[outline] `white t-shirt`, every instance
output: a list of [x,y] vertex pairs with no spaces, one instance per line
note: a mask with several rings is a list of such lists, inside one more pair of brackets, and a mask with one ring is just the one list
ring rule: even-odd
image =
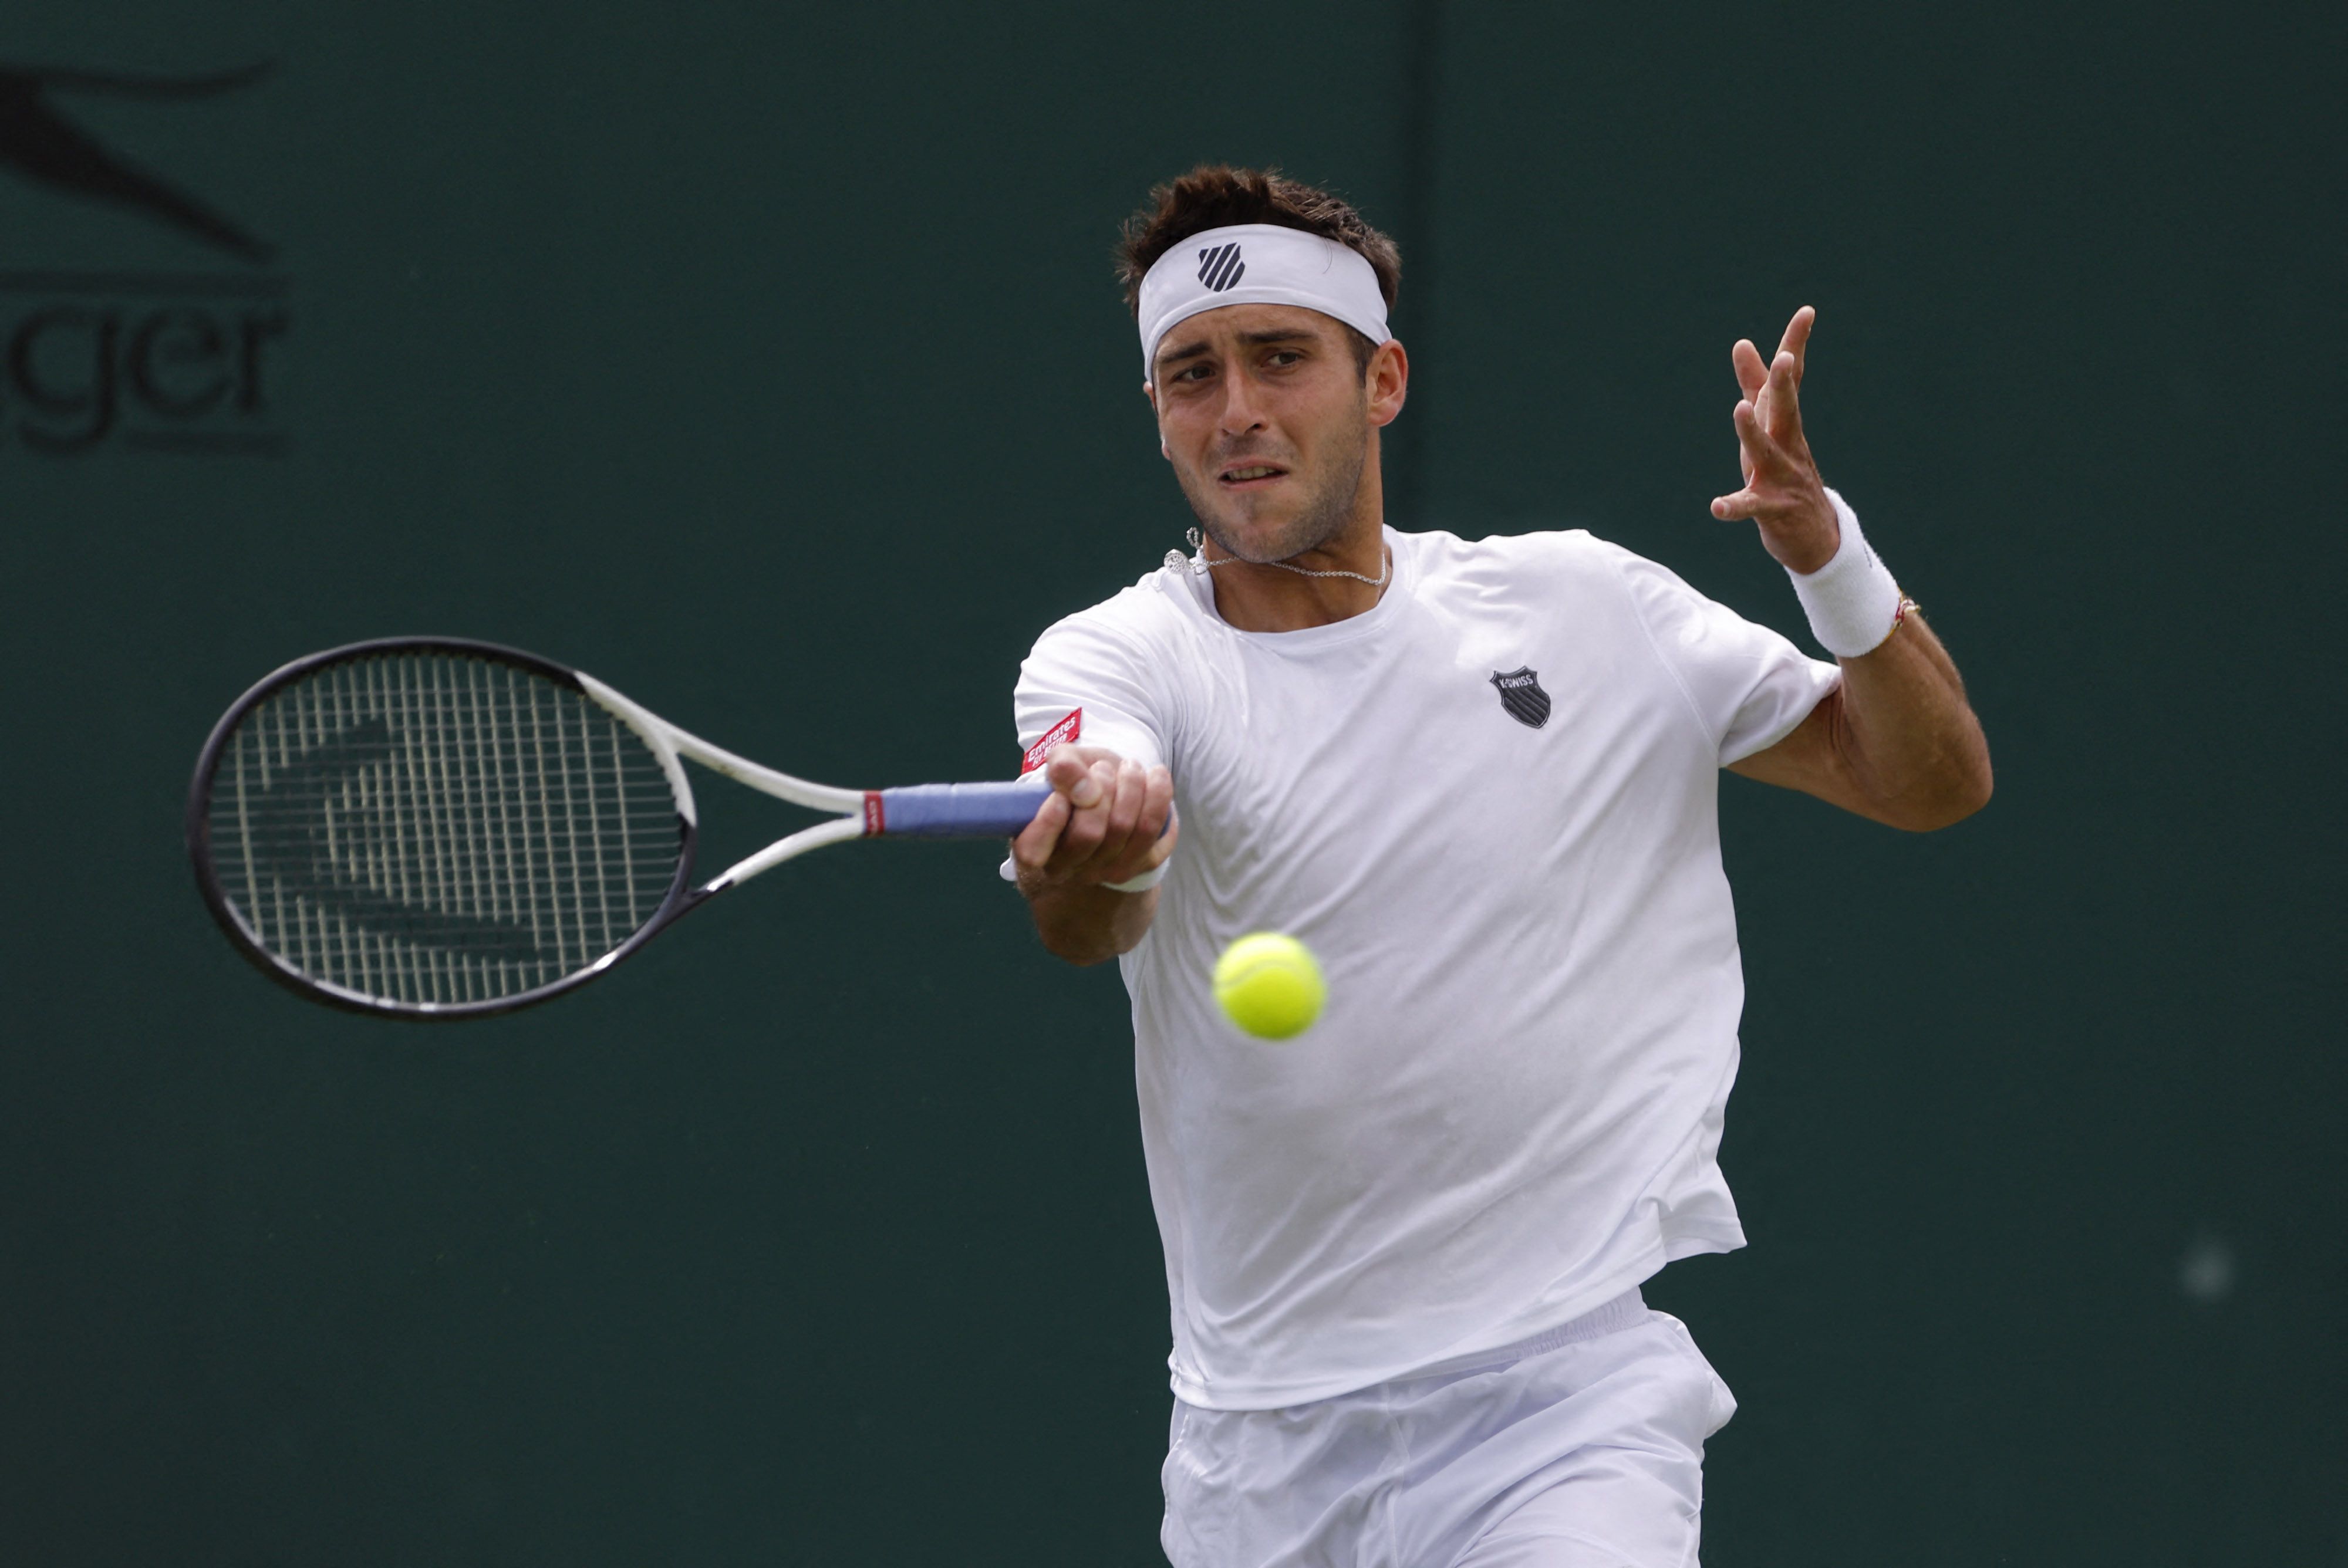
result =
[[[1172,770],[1181,832],[1149,935],[1120,962],[1133,1004],[1140,1126],[1171,1297],[1173,1390],[1210,1409],[1271,1409],[1331,1397],[1520,1340],[1616,1297],[1674,1257],[1741,1246],[1744,1234],[1715,1157],[1735,1068],[1743,991],[1734,914],[1717,844],[1717,770],[1784,737],[1838,682],[1838,671],[1695,592],[1666,569],[1580,531],[1483,539],[1387,531],[1395,576],[1373,610],[1323,628],[1243,633],[1219,618],[1207,580],[1168,569],[1046,630],[1024,665],[1014,701],[1023,745],[1052,731]],[[1242,1036],[1218,1011],[1210,976],[1223,946],[1257,928],[1291,932],[1317,954],[1330,985],[1326,1012],[1312,1031],[1283,1044]]]

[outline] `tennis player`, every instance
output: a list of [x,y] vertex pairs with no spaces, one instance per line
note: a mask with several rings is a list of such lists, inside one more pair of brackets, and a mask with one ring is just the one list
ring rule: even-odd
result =
[[[1124,275],[1160,446],[1205,536],[1114,598],[1048,628],[1024,665],[1014,703],[1028,768],[1045,768],[1054,792],[1007,861],[1048,948],[1080,965],[1119,956],[1133,1009],[1143,1143],[1171,1298],[1173,1409],[1161,1541],[1177,1568],[1334,1564],[1409,1568],[1687,1568],[1697,1556],[1703,1446],[1735,1406],[1681,1323],[1643,1306],[1638,1286],[1673,1258],[1739,1247],[1745,1237],[1715,1158],[1737,1056],[1743,980],[1715,817],[1719,770],[1802,791],[1896,828],[1933,830],[1977,811],[1992,791],[1987,748],[1953,665],[1810,456],[1797,404],[1813,313],[1797,311],[1773,358],[1734,345],[1743,487],[1711,503],[1715,518],[1754,520],[1834,662],[1814,660],[1649,561],[1580,530],[1475,539],[1389,527],[1381,504],[1380,432],[1404,409],[1409,360],[1387,327],[1400,270],[1395,246],[1341,200],[1269,173],[1209,167],[1159,188],[1124,231]],[[1293,933],[1320,956],[1331,999],[1314,1030],[1282,1045],[1242,1037],[1217,1012],[1209,977],[1222,947],[1256,928]]]

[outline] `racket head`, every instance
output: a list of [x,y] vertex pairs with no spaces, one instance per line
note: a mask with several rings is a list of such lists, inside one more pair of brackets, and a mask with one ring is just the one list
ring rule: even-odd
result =
[[239,698],[214,727],[199,757],[187,802],[186,837],[203,900],[233,945],[271,978],[314,1001],[378,1016],[448,1020],[509,1012],[578,988],[626,957],[694,902],[695,805],[673,745],[653,726],[592,701],[574,671],[527,652],[467,639],[412,637],[371,641],[313,654],[277,670]]

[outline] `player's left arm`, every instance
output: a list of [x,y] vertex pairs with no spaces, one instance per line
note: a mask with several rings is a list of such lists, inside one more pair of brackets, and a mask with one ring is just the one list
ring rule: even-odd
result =
[[[1993,775],[1986,741],[1953,661],[1918,613],[1910,610],[1881,644],[1865,654],[1838,660],[1843,680],[1789,735],[1730,766],[1744,776],[1804,792],[1876,821],[1918,832],[1946,826],[1979,810],[1991,798]],[[1731,355],[1743,395],[1734,415],[1746,486],[1712,503],[1715,518],[1754,519],[1765,548],[1788,570],[1807,575],[1835,558],[1841,529],[1803,434],[1797,397],[1814,312],[1804,306],[1791,321],[1774,361],[1765,365],[1750,340],[1739,341]]]

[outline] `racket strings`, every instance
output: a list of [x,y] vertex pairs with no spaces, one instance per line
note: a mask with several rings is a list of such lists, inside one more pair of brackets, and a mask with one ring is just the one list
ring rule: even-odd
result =
[[210,808],[212,862],[228,903],[262,947],[310,979],[371,998],[447,1004],[502,999],[560,979],[606,957],[656,912],[674,883],[684,842],[676,799],[658,758],[635,733],[576,692],[523,669],[455,654],[396,653],[350,660],[313,671],[248,712],[221,753]]

